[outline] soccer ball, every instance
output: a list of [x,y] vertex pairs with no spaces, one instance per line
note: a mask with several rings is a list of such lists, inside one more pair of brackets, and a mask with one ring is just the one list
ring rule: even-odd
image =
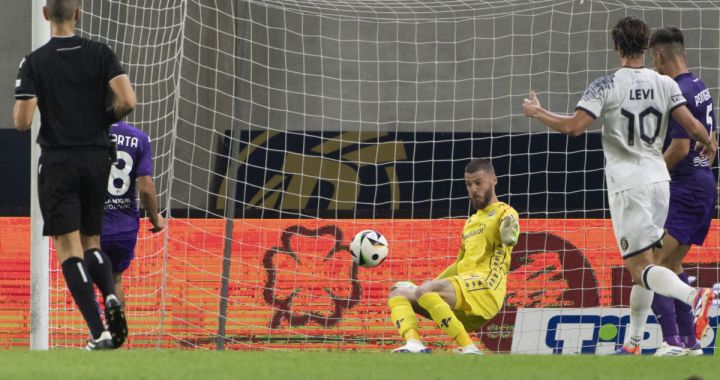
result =
[[353,262],[364,267],[374,267],[379,265],[386,259],[388,252],[388,243],[386,238],[379,232],[372,230],[364,230],[357,233],[350,244],[350,249]]

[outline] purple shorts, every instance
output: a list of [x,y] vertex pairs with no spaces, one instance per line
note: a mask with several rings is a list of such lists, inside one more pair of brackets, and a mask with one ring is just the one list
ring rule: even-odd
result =
[[708,233],[711,221],[715,214],[716,196],[698,195],[688,191],[675,191],[671,190],[670,203],[668,215],[665,226],[669,234],[674,238],[682,245],[702,245]]
[[122,273],[128,268],[136,253],[134,253],[137,241],[137,235],[135,234],[131,236],[116,237],[114,236],[109,237],[103,236],[101,238],[101,249],[110,259],[114,273]]

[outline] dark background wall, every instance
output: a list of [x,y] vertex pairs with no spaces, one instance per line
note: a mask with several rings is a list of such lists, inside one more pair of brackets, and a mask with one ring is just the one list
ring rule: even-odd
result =
[[14,86],[20,61],[24,55],[30,52],[31,46],[31,0],[0,0],[0,49],[0,116],[0,216],[17,215],[29,215],[29,194],[30,180],[29,176],[30,146],[30,132],[20,133],[13,128],[12,117],[12,109],[14,102]]
[[30,21],[31,5],[31,0],[0,0],[0,35],[3,35],[0,39],[0,80],[0,129],[7,128],[12,128],[12,110],[14,95],[14,85],[20,61],[24,55],[30,52],[31,44],[31,25]]
[[30,132],[21,133],[13,129],[0,129],[0,216],[18,216],[29,215],[30,197]]

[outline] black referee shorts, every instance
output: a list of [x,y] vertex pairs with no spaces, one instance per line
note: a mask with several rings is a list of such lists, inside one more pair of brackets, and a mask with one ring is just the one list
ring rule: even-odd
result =
[[46,151],[41,154],[38,171],[38,188],[40,209],[44,220],[43,235],[49,236],[63,235],[77,230],[86,235],[99,235],[102,230],[103,214],[111,162],[109,153],[105,150],[99,149]]

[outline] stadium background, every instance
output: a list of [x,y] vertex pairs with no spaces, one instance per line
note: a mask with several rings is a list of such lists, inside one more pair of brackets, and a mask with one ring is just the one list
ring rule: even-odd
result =
[[[81,29],[113,46],[135,81],[141,107],[130,118],[153,138],[160,200],[175,218],[165,236],[142,235],[138,262],[128,283],[144,298],[130,309],[143,324],[129,346],[213,347],[219,323],[218,309],[226,210],[223,195],[229,180],[236,181],[236,200],[231,273],[228,337],[233,348],[264,347],[370,348],[391,346],[397,342],[387,321],[383,297],[388,285],[399,279],[427,279],[455,257],[459,227],[469,211],[461,176],[467,157],[492,156],[499,176],[498,195],[522,213],[526,234],[515,256],[507,311],[480,336],[490,349],[508,351],[515,307],[588,307],[624,305],[623,288],[611,286],[621,276],[603,193],[602,156],[597,132],[571,140],[526,122],[518,107],[530,87],[541,91],[544,105],[554,110],[571,110],[587,83],[616,66],[607,31],[615,20],[631,13],[642,17],[652,26],[675,24],[685,29],[690,65],[719,99],[718,7],[700,2],[542,1],[531,7],[510,1],[478,9],[429,7],[393,13],[368,6],[315,8],[307,3],[254,2],[166,1],[169,11],[149,10],[156,17],[136,18],[132,11],[146,6],[140,0],[125,9],[116,2],[86,1]],[[0,346],[26,346],[28,328],[28,271],[29,137],[11,129],[12,93],[6,90],[0,98],[0,153],[2,157],[0,176],[15,185],[0,187],[0,207],[3,217],[0,251],[10,268],[2,274]],[[385,232],[394,246],[388,265],[371,272],[350,268],[347,256],[323,269],[323,280],[313,276],[327,251],[340,252],[355,230],[372,227]],[[1,86],[11,89],[20,57],[30,49],[29,1],[0,15],[4,32]],[[72,345],[83,335],[56,279],[54,345]],[[706,249],[692,251],[689,260],[704,286],[717,283],[718,225],[714,225]],[[317,186],[295,193],[271,185],[274,176],[315,178]],[[284,243],[283,231],[298,231],[298,225],[317,235],[322,227],[333,239],[317,239],[299,234]],[[313,265],[303,266],[277,253],[304,251]],[[286,302],[298,284],[309,284],[305,301]],[[245,151],[236,172],[228,174],[228,154]],[[332,150],[324,142],[353,141],[351,148]],[[177,61],[177,32],[182,25],[183,56]],[[271,275],[273,267],[289,267],[289,278]],[[164,288],[158,288],[162,271],[169,273]],[[442,336],[432,336],[433,344],[448,344]],[[357,185],[341,189],[355,175]],[[184,20],[177,4],[187,4]],[[332,174],[320,171],[336,162]],[[324,288],[336,289],[330,298]]]

